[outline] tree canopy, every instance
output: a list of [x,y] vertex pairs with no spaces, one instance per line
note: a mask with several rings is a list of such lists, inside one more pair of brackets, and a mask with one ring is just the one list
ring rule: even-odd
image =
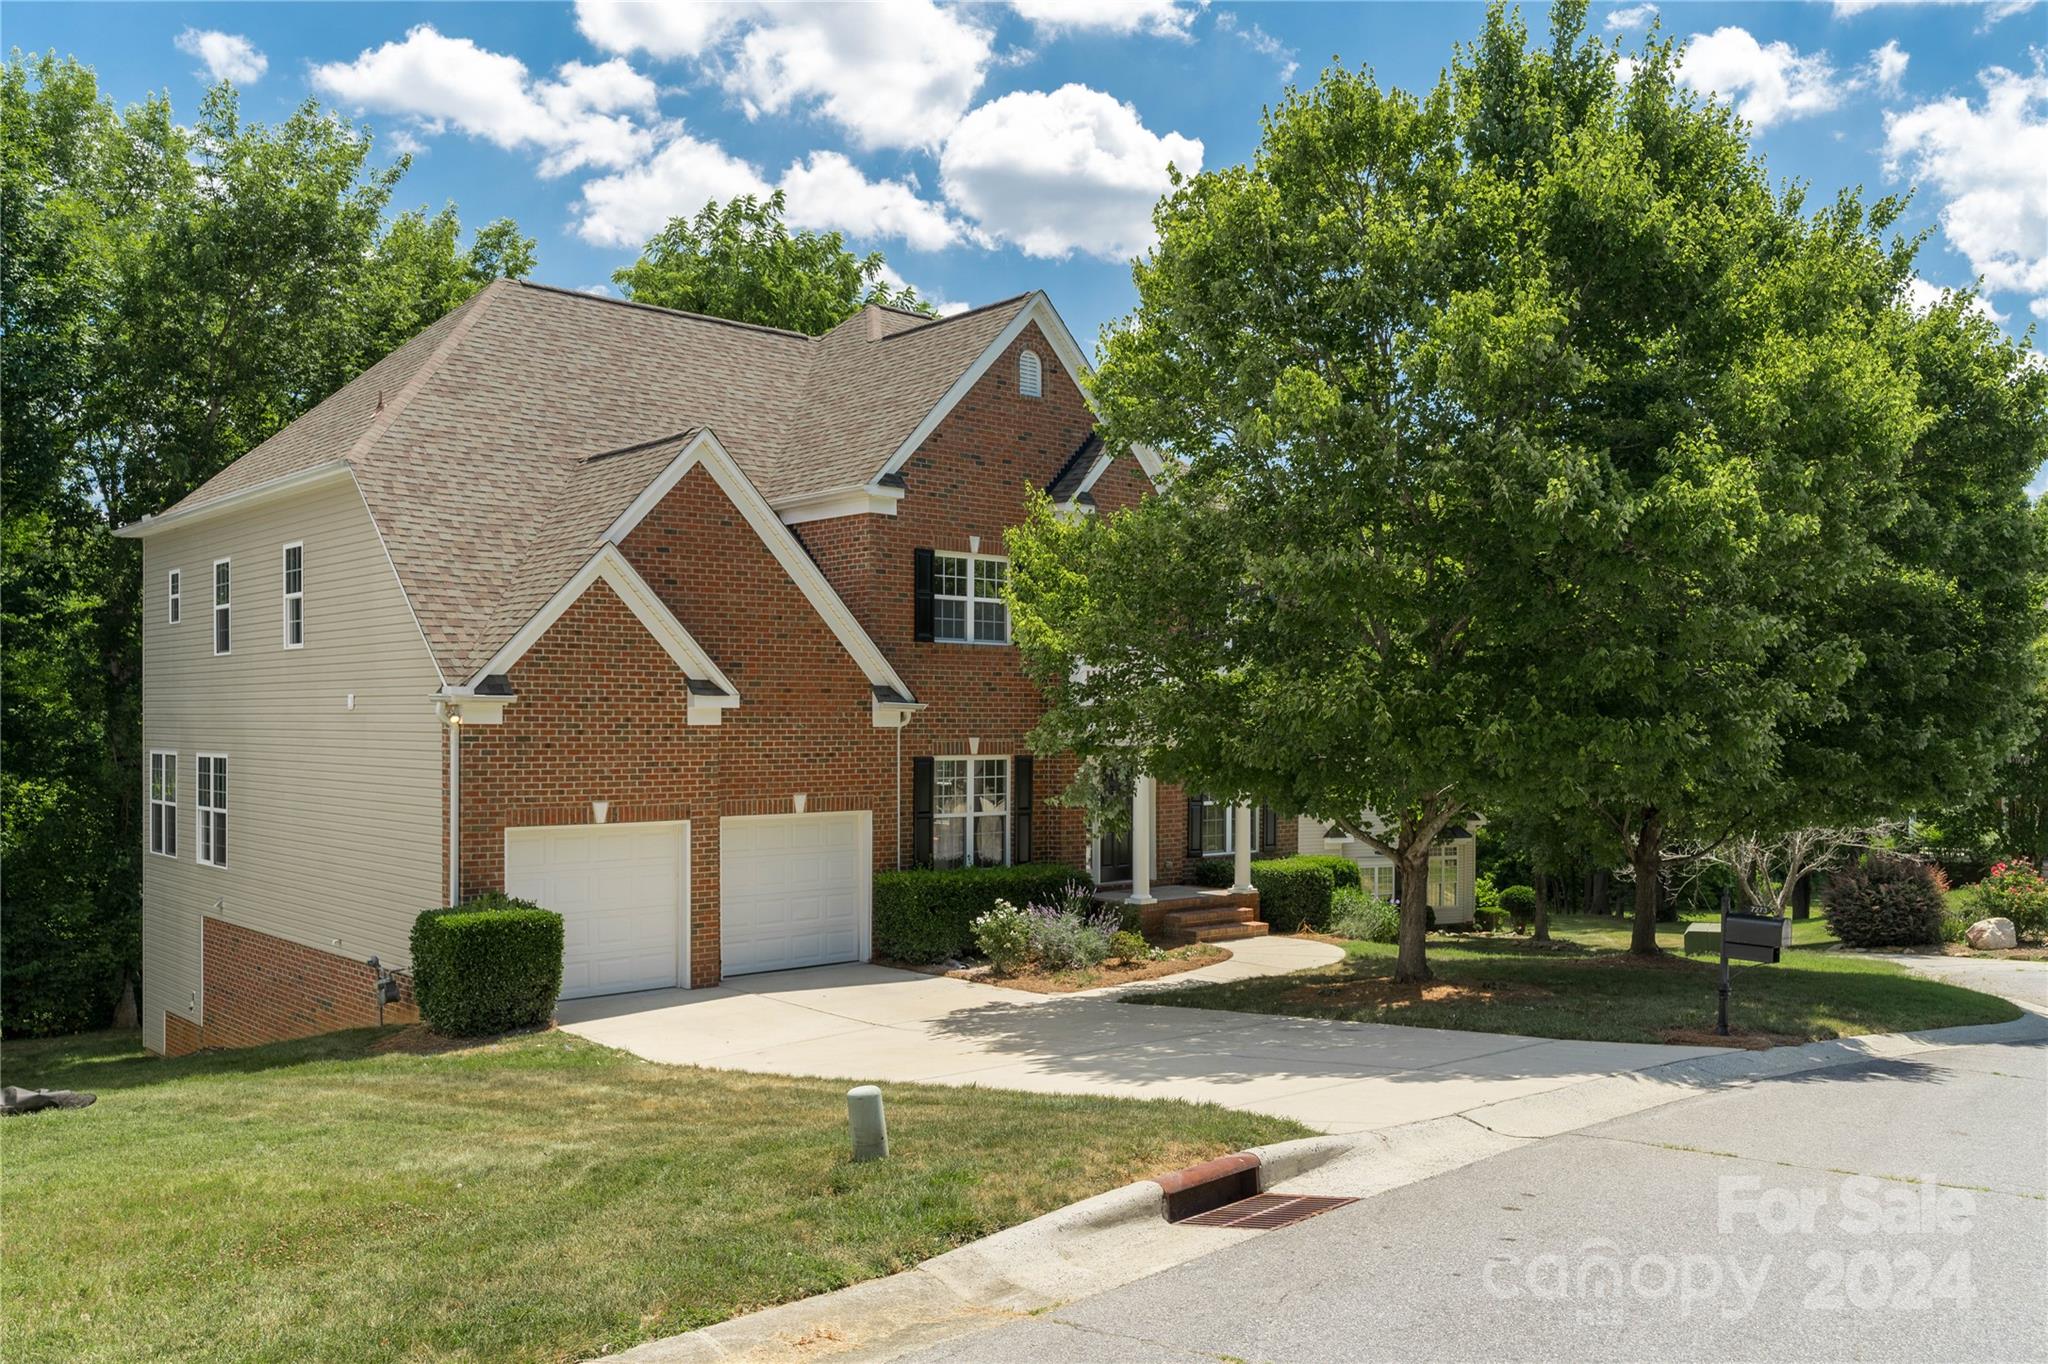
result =
[[[2028,689],[2024,644],[2038,628],[2040,546],[2026,526],[2022,486],[2041,456],[2042,389],[2020,350],[1966,324],[1962,302],[1919,320],[1904,302],[1916,242],[1887,237],[1900,205],[1848,195],[1810,211],[1800,186],[1774,188],[1737,118],[1677,85],[1673,44],[1651,40],[1623,79],[1614,50],[1584,35],[1584,4],[1560,3],[1541,47],[1502,4],[1426,96],[1382,89],[1368,71],[1332,70],[1269,113],[1252,162],[1181,178],[1155,212],[1160,245],[1134,268],[1139,308],[1106,332],[1094,389],[1111,446],[1154,445],[1175,469],[1163,495],[1119,516],[1067,522],[1043,504],[1011,543],[1018,640],[1054,703],[1038,742],[1342,825],[1401,865],[1401,979],[1422,978],[1427,843],[1468,807],[1514,814],[1638,868],[1638,946],[1654,952],[1653,916],[1666,831],[1781,820],[1803,804],[1898,800],[1929,775],[1909,754],[1938,740],[1959,784],[1977,780]],[[1910,709],[1913,738],[1885,717]]]
[[933,311],[908,284],[892,283],[881,252],[858,256],[846,249],[840,232],[790,231],[784,221],[785,197],[779,190],[766,199],[741,195],[722,205],[711,201],[692,219],[676,217],[644,247],[636,263],[614,273],[614,280],[633,301],[817,335],[822,334],[871,303],[928,314]]
[[485,226],[464,249],[455,210],[386,214],[409,162],[373,167],[369,133],[308,103],[278,125],[244,122],[231,86],[210,90],[190,126],[178,124],[163,96],[120,111],[99,91],[93,71],[70,60],[14,55],[0,74],[0,415],[6,440],[0,608],[6,637],[0,787],[5,814],[5,1026],[10,1032],[62,1030],[101,1021],[138,958],[140,756],[139,549],[110,530],[173,502],[490,280],[531,270],[534,246],[506,219]]

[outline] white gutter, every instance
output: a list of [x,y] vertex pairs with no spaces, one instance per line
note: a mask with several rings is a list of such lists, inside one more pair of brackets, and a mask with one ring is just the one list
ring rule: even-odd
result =
[[236,490],[197,506],[158,515],[146,514],[138,521],[116,528],[112,534],[121,538],[143,538],[167,529],[188,524],[268,498],[299,490],[343,476],[352,476],[351,466],[345,460],[337,459]]

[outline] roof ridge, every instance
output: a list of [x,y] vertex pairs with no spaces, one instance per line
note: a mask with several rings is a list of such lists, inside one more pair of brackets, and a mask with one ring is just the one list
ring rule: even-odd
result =
[[878,343],[883,343],[903,337],[918,334],[929,329],[957,321],[1032,298],[1042,291],[1032,290],[1021,294],[998,300],[950,315],[932,318],[921,325],[907,328],[880,338]]
[[521,279],[508,281],[525,288],[618,307],[634,308],[665,315],[815,343],[820,338],[804,332],[667,307],[626,298],[621,298]]
[[374,447],[449,353],[459,345],[487,309],[490,299],[504,292],[494,280],[459,305],[455,311],[465,313],[433,347],[427,357],[386,404],[380,390],[377,411],[342,456],[351,468]]

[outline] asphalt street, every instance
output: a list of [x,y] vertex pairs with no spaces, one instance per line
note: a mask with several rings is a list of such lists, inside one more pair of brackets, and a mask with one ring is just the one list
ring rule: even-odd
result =
[[1056,1361],[1785,1360],[2048,1361],[2048,1045],[1966,1045],[1730,1087],[1521,1148],[1241,1243],[1110,1292],[925,1350],[915,1360],[1034,1364]]

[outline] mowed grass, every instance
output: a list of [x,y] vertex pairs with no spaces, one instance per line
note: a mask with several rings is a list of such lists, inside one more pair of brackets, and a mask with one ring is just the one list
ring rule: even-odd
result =
[[[1332,967],[1240,982],[1199,985],[1138,996],[1133,1002],[1362,1021],[1552,1038],[1637,1042],[1698,1041],[1715,1026],[1719,957],[1677,955],[1683,925],[1659,926],[1664,956],[1648,960],[1629,957],[1626,920],[1570,917],[1553,920],[1549,947],[1523,938],[1432,935],[1427,951],[1434,980],[1422,987],[1393,984],[1396,949],[1391,945],[1349,941],[1345,960]],[[2008,1021],[2021,1013],[2011,1002],[1911,973],[1891,963],[1816,949],[1828,944],[1824,922],[1795,922],[1795,947],[1776,965],[1737,963],[1732,967],[1731,1029],[1755,1042],[1790,1043],[1877,1032],[1895,1032]]]
[[843,1083],[660,1066],[553,1031],[437,1054],[376,1053],[399,1034],[364,1031],[247,1051],[163,1061],[144,1056],[133,1033],[7,1044],[0,1066],[6,1084],[95,1091],[94,1108],[7,1118],[1,1128],[0,1354],[10,1361],[577,1360],[886,1273],[1110,1187],[1248,1145],[1307,1134],[1298,1124],[1203,1106],[938,1087],[888,1086],[892,1157],[858,1167],[849,1161]]

